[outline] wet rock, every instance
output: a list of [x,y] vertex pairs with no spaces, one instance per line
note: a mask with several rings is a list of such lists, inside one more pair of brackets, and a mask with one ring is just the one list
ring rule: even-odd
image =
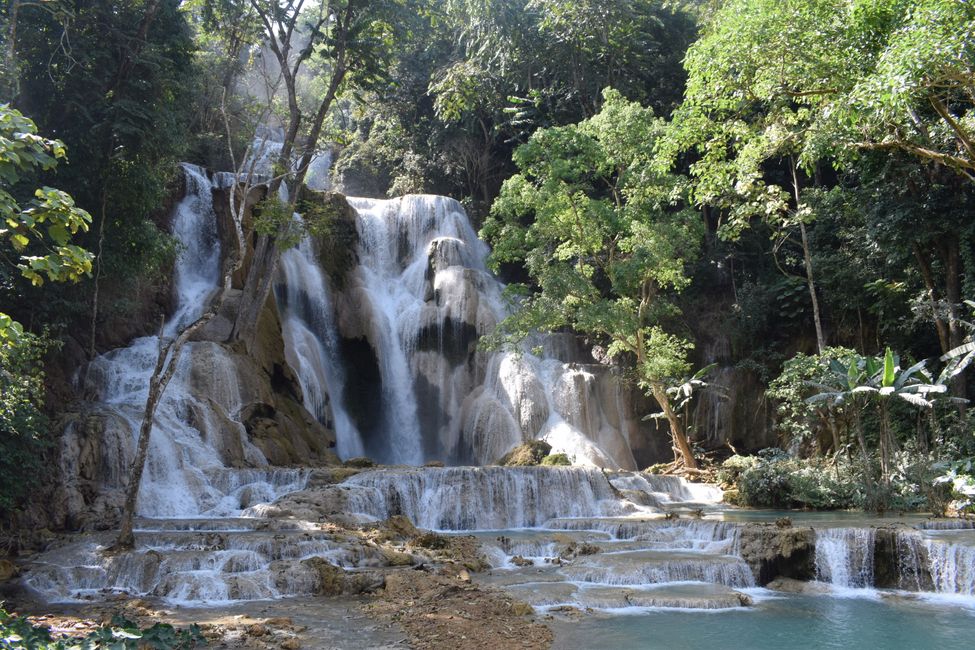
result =
[[544,458],[550,454],[551,450],[551,445],[544,441],[540,440],[533,440],[517,447],[503,456],[496,464],[503,466],[532,466],[539,465]]
[[384,577],[381,573],[370,571],[346,571],[340,567],[334,565],[319,556],[300,561],[302,565],[314,571],[318,578],[315,591],[316,595],[335,596],[344,594],[353,595],[372,592],[382,587],[385,581]]
[[800,527],[782,527],[777,524],[748,524],[742,527],[740,535],[741,557],[747,562],[753,573],[758,584],[765,585],[779,576],[803,580],[813,579],[815,575],[815,533],[812,528]]
[[412,539],[412,545],[422,548],[433,550],[441,550],[449,547],[449,539],[445,536],[434,533],[430,531],[424,531]]
[[515,616],[528,616],[534,614],[534,608],[530,605],[521,601],[512,601],[510,608],[511,614]]
[[375,462],[369,458],[365,457],[353,457],[348,459],[344,462],[344,466],[354,468],[370,468],[375,466]]
[[918,591],[934,591],[934,585],[929,566],[928,549],[914,532],[897,527],[881,527],[876,529],[874,536],[873,571],[873,581],[875,587]]
[[297,650],[301,648],[301,643],[296,637],[290,637],[281,642],[280,647],[283,650]]
[[408,518],[402,515],[394,515],[381,524],[383,529],[382,539],[389,540],[405,540],[415,538],[419,535],[419,531]]
[[248,636],[255,637],[263,637],[269,635],[270,631],[266,625],[262,624],[254,624],[247,627],[247,632]]
[[520,555],[517,555],[513,557],[510,560],[513,565],[521,567],[534,566],[534,561],[530,559],[524,557]]
[[8,581],[17,575],[17,567],[11,561],[4,559],[0,559],[0,583]]
[[409,566],[414,564],[414,559],[410,554],[383,547],[380,551],[386,563],[390,566]]
[[766,588],[784,593],[801,594],[824,594],[830,592],[830,588],[827,584],[816,582],[810,582],[783,577],[779,577],[766,584]]

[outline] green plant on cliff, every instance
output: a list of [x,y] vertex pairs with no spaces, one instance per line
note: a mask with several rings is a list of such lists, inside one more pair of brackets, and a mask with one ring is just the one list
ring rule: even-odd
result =
[[613,89],[606,89],[601,112],[575,125],[539,130],[513,156],[521,173],[506,181],[481,234],[493,245],[492,264],[524,263],[533,285],[524,287],[519,309],[500,329],[518,340],[533,330],[552,331],[567,327],[605,340],[609,355],[623,359],[634,366],[636,379],[660,404],[670,425],[673,444],[686,466],[696,467],[694,456],[666,388],[689,372],[688,352],[694,345],[674,328],[679,313],[672,297],[689,284],[684,265],[697,254],[702,234],[700,218],[684,202],[676,178],[653,168],[651,152],[665,125],[652,111],[626,99]]

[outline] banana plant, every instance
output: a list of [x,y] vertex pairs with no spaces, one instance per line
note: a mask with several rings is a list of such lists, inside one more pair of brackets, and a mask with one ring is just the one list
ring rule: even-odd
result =
[[[957,376],[961,374],[965,369],[975,361],[975,325],[969,322],[962,321],[970,332],[965,343],[950,350],[939,359],[946,364],[939,376],[938,382],[947,385]],[[975,313],[975,301],[967,300],[963,302]]]

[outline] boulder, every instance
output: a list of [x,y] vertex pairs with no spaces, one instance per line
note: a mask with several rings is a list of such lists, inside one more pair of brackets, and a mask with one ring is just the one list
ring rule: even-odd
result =
[[779,576],[800,580],[810,580],[815,578],[815,531],[808,527],[784,527],[773,524],[762,524],[752,523],[742,527],[740,535],[741,555],[751,569],[758,584],[764,586]]
[[532,466],[539,465],[550,453],[552,448],[547,442],[540,440],[533,440],[516,447],[497,461],[497,464],[503,466]]

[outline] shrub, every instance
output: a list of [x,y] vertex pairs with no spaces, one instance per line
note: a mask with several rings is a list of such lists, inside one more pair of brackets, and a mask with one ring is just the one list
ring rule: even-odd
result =
[[741,502],[746,505],[755,507],[788,508],[838,509],[854,507],[862,502],[857,483],[850,471],[826,467],[817,461],[794,458],[779,449],[763,450],[758,457],[736,460],[731,466],[741,468],[737,483]]
[[544,466],[570,466],[572,462],[565,453],[556,453],[545,456],[542,460],[540,464]]
[[20,506],[36,485],[42,473],[44,452],[50,444],[47,419],[42,411],[44,399],[44,375],[42,369],[42,357],[53,344],[46,338],[24,333],[17,340],[0,342],[0,514]]

